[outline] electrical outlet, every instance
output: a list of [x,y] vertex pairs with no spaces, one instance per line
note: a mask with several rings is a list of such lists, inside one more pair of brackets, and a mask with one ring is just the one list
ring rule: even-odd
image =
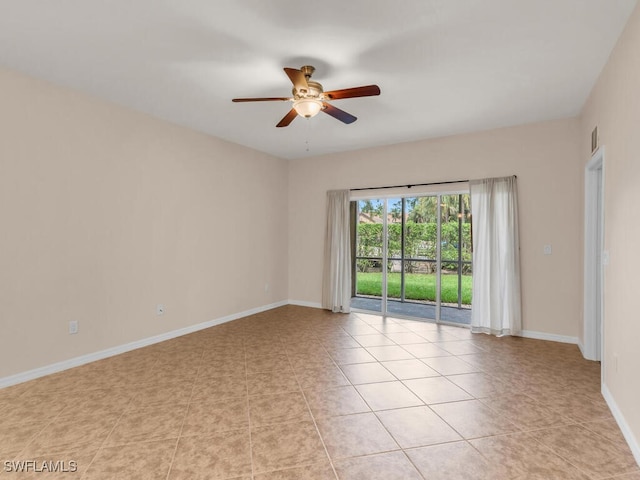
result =
[[551,255],[552,253],[552,245],[550,244],[545,244],[543,249],[544,255]]
[[69,321],[68,330],[70,335],[71,334],[77,334],[78,332],[78,321],[76,320],[72,320],[74,321]]
[[165,306],[162,304],[157,304],[156,311],[157,316],[162,316],[165,312]]
[[264,289],[265,293],[268,293],[270,289],[269,283],[267,283],[269,282],[265,283]]

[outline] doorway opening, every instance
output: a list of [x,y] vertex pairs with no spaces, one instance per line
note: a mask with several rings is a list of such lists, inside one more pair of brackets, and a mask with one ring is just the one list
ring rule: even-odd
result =
[[354,202],[354,252],[352,292],[352,308],[398,316],[430,319],[438,322],[469,326],[471,317],[472,277],[472,263],[470,197],[468,192],[366,199]]

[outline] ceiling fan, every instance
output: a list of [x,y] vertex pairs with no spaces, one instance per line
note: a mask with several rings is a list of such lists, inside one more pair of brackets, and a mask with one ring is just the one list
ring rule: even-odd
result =
[[281,127],[287,127],[297,115],[307,118],[313,117],[321,111],[347,124],[351,124],[358,118],[332,105],[327,101],[341,99],[380,95],[380,88],[376,85],[372,85],[336,90],[324,92],[321,84],[310,79],[315,70],[314,66],[303,66],[300,70],[292,68],[284,68],[285,72],[293,84],[292,97],[244,98],[236,98],[231,101],[236,102],[269,101],[293,101],[293,107],[276,126]]

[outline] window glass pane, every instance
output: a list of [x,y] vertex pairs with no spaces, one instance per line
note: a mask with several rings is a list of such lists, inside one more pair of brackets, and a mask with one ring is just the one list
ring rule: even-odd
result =
[[[388,259],[400,259],[402,255],[402,199],[388,199]],[[400,261],[395,262],[390,261],[389,271],[395,271],[400,272]]]
[[421,197],[407,198],[406,202],[407,214],[405,248],[405,254],[407,258],[416,259],[426,259],[435,261],[437,250],[437,196]]
[[356,284],[355,291],[356,295],[364,297],[360,305],[354,303],[354,306],[374,311],[381,311],[382,277],[383,231],[383,200],[358,200],[358,222],[356,228]]

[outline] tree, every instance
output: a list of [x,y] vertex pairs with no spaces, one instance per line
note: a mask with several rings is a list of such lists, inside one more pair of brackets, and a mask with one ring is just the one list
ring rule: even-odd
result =
[[359,207],[361,212],[370,214],[374,213],[374,209],[373,202],[370,200],[364,200],[359,202]]
[[402,201],[400,200],[396,200],[391,206],[390,204],[389,212],[393,223],[399,223],[401,222],[402,214]]
[[411,198],[407,200],[407,206],[409,211],[407,220],[417,223],[425,223],[436,222],[437,212],[437,196],[426,196],[424,197]]

